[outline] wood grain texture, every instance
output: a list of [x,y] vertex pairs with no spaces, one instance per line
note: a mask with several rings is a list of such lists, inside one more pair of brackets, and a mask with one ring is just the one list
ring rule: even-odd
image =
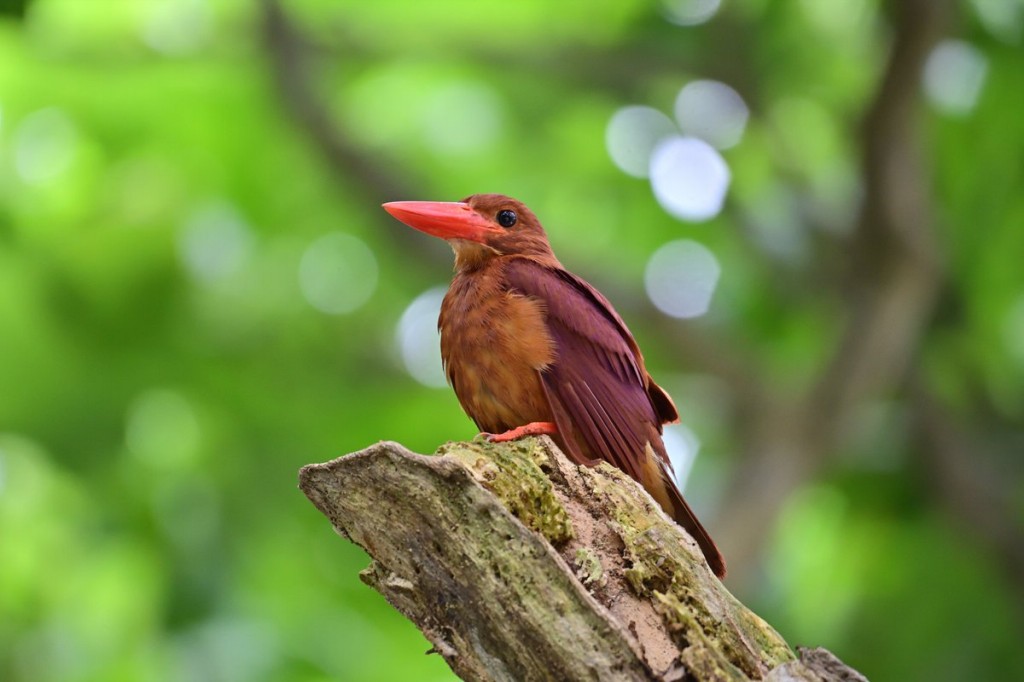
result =
[[305,466],[300,473],[300,488],[340,533],[365,549],[374,560],[360,576],[422,630],[458,676],[465,680],[727,680],[772,679],[842,679],[802,665],[785,641],[766,623],[738,602],[710,572],[693,540],[671,520],[636,482],[606,463],[593,468],[574,465],[547,437],[508,443],[451,443],[432,456],[415,455],[397,443],[385,442],[327,463]]

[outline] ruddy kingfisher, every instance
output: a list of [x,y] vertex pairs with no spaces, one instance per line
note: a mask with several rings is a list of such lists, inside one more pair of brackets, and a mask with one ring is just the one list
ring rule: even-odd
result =
[[696,540],[714,574],[723,578],[726,571],[723,557],[678,490],[662,437],[662,424],[678,422],[677,410],[668,394],[648,375],[640,349],[623,321],[605,297],[584,280],[565,269],[554,254],[539,220],[522,202],[500,194],[477,194],[458,202],[397,201],[383,204],[385,210],[404,224],[449,242],[455,252],[455,275],[442,304],[439,320],[442,357],[446,374],[464,411],[492,441],[506,441],[533,434],[547,434],[579,465],[610,462],[643,485],[650,495]]

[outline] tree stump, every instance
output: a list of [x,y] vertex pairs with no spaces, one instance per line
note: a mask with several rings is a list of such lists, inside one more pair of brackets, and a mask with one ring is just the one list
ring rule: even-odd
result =
[[365,549],[374,560],[359,576],[418,626],[460,679],[485,681],[578,680],[864,680],[823,649],[793,651],[771,627],[732,596],[707,567],[697,545],[633,480],[612,466],[581,467],[570,462],[547,437],[500,444],[479,441],[446,444],[433,456],[416,455],[397,443],[385,442],[326,463],[308,465],[300,471],[300,488],[341,534]]

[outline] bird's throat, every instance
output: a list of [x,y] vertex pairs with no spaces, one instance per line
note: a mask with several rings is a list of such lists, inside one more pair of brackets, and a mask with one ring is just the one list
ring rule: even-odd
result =
[[487,245],[472,241],[459,239],[448,240],[455,255],[455,271],[473,270],[481,266],[494,257],[500,255],[497,250]]

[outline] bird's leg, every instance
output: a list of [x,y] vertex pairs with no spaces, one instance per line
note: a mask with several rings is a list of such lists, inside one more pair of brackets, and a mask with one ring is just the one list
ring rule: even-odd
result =
[[552,422],[532,422],[497,434],[484,434],[489,442],[505,442],[515,440],[526,436],[533,435],[556,434],[557,430],[556,424]]

